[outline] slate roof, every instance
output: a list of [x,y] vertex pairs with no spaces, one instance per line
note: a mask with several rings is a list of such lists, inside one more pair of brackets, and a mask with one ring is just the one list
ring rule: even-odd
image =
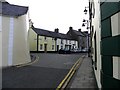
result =
[[16,17],[26,14],[28,10],[28,7],[15,5],[11,4],[7,3],[9,2],[0,2],[1,3],[2,3],[2,14],[0,11],[0,14],[10,16],[16,16]]
[[42,36],[44,36],[56,38],[64,39],[75,40],[73,38],[66,34],[58,33],[47,30],[38,28],[35,28],[33,25],[32,29],[38,34]]
[[89,34],[88,31],[83,31],[82,33],[86,36],[90,35]]
[[78,36],[85,36],[82,32],[75,30],[71,30]]

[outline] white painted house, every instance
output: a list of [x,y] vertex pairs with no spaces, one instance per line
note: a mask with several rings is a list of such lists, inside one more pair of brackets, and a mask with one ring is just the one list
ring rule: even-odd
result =
[[0,51],[1,49],[2,48],[2,53],[0,52],[0,58],[2,55],[2,66],[4,67],[8,66],[12,66],[22,64],[27,63],[31,61],[30,58],[29,50],[28,45],[28,31],[29,23],[28,18],[29,20],[28,15],[28,8],[29,7],[21,6],[10,4],[7,2],[1,2],[0,0],[0,4],[2,4],[2,12],[0,12],[0,42],[1,43],[2,42],[2,46],[1,45],[0,43],[0,46]]

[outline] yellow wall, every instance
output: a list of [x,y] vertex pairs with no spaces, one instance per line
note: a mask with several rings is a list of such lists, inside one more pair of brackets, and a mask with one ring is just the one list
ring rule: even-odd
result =
[[17,18],[12,17],[2,16],[2,52],[3,56],[2,61],[3,59],[2,64],[4,66],[8,66],[8,55],[9,51],[8,53],[9,45],[9,40],[10,24],[10,18],[13,18],[13,23],[14,21],[13,26],[13,46],[12,53],[9,54],[12,56],[12,65],[17,65],[27,63],[31,61],[30,58],[29,50],[28,45],[28,31],[26,26],[26,22],[28,22],[26,18],[26,15],[22,15],[24,16],[21,16]]
[[26,22],[29,22],[27,21],[26,20],[26,15],[24,15],[18,18],[15,18],[14,21],[14,25],[15,23],[14,28],[14,41],[13,56],[13,64],[17,65],[15,64],[21,64],[25,63],[30,62],[30,57],[28,45],[28,32]]
[[[0,68],[2,65],[2,32],[0,30]],[[0,27],[1,27],[1,26],[0,25]]]
[[[55,51],[55,40],[51,40],[53,39],[50,37],[46,37],[46,41],[44,38],[44,36],[39,36],[39,45],[38,43],[39,46],[38,47],[39,51],[45,51],[44,50],[44,44],[47,44],[47,51]],[[42,44],[43,45],[43,49],[41,50],[40,49],[40,44]],[[54,45],[54,49],[52,49],[52,45]]]
[[37,51],[37,35],[30,27],[29,32],[29,45],[30,51]]
[[[39,38],[38,41],[39,39],[38,44],[38,51],[44,51],[45,49],[44,50],[44,45],[47,44],[47,51],[55,51],[55,40],[52,40],[52,37],[46,37],[46,41],[45,38],[45,36],[40,36],[39,34]],[[37,51],[37,36],[36,32],[34,32],[30,27],[29,32],[29,45],[30,51]],[[42,44],[42,49],[40,49],[40,45]],[[54,49],[52,49],[52,45],[54,45]]]
[[2,32],[0,32],[0,68],[2,65]]
[[3,55],[2,60],[2,66],[8,66],[8,42],[9,35],[8,31],[9,33],[9,28],[10,18],[8,17],[2,17],[2,57]]

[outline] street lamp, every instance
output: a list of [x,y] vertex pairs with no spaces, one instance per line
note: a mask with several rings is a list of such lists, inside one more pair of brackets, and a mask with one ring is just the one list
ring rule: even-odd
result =
[[[88,29],[90,29],[89,24],[90,20],[87,20],[83,19],[83,22],[82,27],[85,27],[87,24],[87,28],[85,28],[89,31]],[[88,54],[88,58],[90,56],[89,53],[89,33],[88,31],[87,38],[87,46]]]
[[89,8],[90,7],[85,7],[84,13],[85,13],[86,15],[88,10],[85,8]]
[[91,21],[83,19],[83,22],[82,27],[85,27],[85,23],[87,26],[86,30],[87,29],[91,28],[89,26],[89,22]]

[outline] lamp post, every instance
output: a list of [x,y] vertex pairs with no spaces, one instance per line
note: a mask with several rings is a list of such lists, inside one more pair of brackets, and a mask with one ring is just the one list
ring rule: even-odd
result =
[[[82,27],[88,26],[86,28],[88,32],[87,37],[87,42],[88,40],[87,45],[88,49],[87,47],[88,53],[88,58],[90,56],[89,53],[90,48],[89,43],[89,33],[91,34],[91,31],[89,32],[90,26],[90,20],[87,20],[83,19],[83,22]],[[85,7],[84,14],[86,15],[88,11],[87,8],[89,9],[89,5],[88,7]]]
[[[90,31],[88,29],[90,28],[89,25],[89,20],[87,20],[83,19],[83,22],[82,27],[88,26],[87,27],[86,29],[88,30],[86,31]],[[89,32],[87,34],[87,46],[88,56],[89,58]]]
[[89,10],[85,9],[90,7],[85,7],[84,14],[87,14],[87,12]]

